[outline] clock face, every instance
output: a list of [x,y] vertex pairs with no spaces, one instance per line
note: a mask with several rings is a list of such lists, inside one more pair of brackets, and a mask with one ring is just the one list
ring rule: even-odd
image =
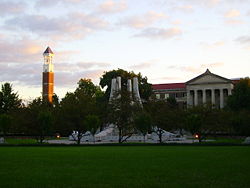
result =
[[48,65],[44,65],[44,72],[48,72]]

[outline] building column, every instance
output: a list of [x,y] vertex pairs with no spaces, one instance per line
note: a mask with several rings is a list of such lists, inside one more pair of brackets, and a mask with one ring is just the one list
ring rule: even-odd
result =
[[198,104],[198,90],[194,90],[194,106],[197,106]]
[[215,105],[215,89],[211,89],[211,99],[212,105]]
[[203,101],[203,105],[207,104],[206,103],[206,89],[205,89],[203,90],[202,91]]
[[221,109],[224,108],[224,96],[223,89],[220,89],[220,107]]
[[228,96],[232,95],[232,90],[230,89],[228,89]]

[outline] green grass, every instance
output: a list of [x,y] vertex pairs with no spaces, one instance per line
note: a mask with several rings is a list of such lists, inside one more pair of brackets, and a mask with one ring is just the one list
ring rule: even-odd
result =
[[5,138],[5,143],[7,144],[11,144],[15,145],[20,144],[37,144],[37,140],[36,139],[24,138]]
[[37,188],[48,188],[55,187],[62,188],[91,187],[95,188],[102,187],[108,188],[125,187],[131,188],[136,187],[150,187],[154,188],[161,187],[225,187],[225,188],[236,187],[244,188],[250,186],[250,147],[244,146],[223,146],[219,147],[211,146],[115,146],[96,146],[92,147],[0,147],[0,187]]
[[206,139],[210,139],[214,141],[209,141],[209,143],[218,143],[233,144],[239,144],[243,143],[244,139],[242,138],[231,138],[215,137],[210,137]]

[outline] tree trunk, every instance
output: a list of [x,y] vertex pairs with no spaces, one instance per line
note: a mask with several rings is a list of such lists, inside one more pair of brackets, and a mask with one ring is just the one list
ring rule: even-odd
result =
[[119,143],[122,143],[122,132],[120,128],[119,131]]
[[159,133],[158,137],[159,135],[159,143],[162,143],[162,131],[160,129]]
[[40,136],[40,144],[42,144],[44,139],[44,137],[42,136]]
[[80,133],[78,130],[77,140],[77,144],[80,145],[81,138]]

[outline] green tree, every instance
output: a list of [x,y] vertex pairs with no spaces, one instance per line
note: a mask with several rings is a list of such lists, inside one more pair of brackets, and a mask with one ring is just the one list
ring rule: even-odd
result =
[[249,111],[241,111],[239,112],[234,112],[234,114],[230,119],[230,124],[232,127],[234,131],[234,134],[241,136],[249,136],[250,134],[250,116]]
[[53,105],[52,105],[46,101],[43,101],[41,97],[38,97],[31,102],[26,109],[23,109],[23,119],[25,120],[21,120],[21,122],[25,128],[24,130],[26,134],[31,135],[32,135],[36,138],[38,142],[42,143],[46,136],[51,136],[53,129],[54,120],[53,115]]
[[9,112],[18,108],[21,107],[21,100],[19,98],[18,94],[13,92],[12,85],[9,83],[4,83],[1,88],[0,95],[0,113],[9,113]]
[[75,92],[76,93],[80,92],[86,94],[84,95],[93,96],[91,97],[99,96],[101,92],[102,94],[100,87],[93,84],[94,83],[90,80],[92,79],[80,79],[78,82],[78,87]]
[[199,142],[201,142],[201,133],[202,123],[202,119],[200,115],[198,114],[189,114],[186,119],[186,129],[191,132],[192,135],[197,134],[199,139]]
[[[208,132],[209,134],[209,129],[211,128],[211,124],[208,123],[214,120],[212,118],[211,120],[213,110],[211,107],[203,106],[196,106],[187,110],[186,116],[185,129],[189,131],[192,135],[197,134],[200,143],[202,141],[202,137],[203,139]],[[216,118],[215,120],[217,120]]]
[[95,115],[87,115],[84,121],[84,123],[86,126],[86,130],[90,131],[90,132],[93,137],[93,141],[95,144],[95,135],[97,131],[100,126],[101,123],[99,117]]
[[173,118],[172,120],[173,115],[172,115],[174,111],[173,110],[172,105],[167,102],[168,101],[158,100],[151,100],[146,106],[146,107],[152,118],[153,131],[157,134],[159,138],[159,142],[162,143],[162,137],[164,133],[164,130],[169,131],[173,130],[175,128]]
[[3,137],[5,137],[7,133],[10,128],[10,127],[12,120],[11,116],[7,114],[0,114],[0,132],[2,133]]
[[74,93],[67,93],[65,97],[63,98],[61,102],[60,115],[62,118],[61,125],[65,127],[64,129],[67,129],[68,132],[72,132],[73,130],[78,132],[77,137],[75,140],[79,145],[81,140],[81,139],[84,134],[87,130],[87,128],[84,121],[87,116],[89,115],[93,115],[97,114],[96,92],[97,94],[98,92],[98,87],[94,87],[96,90],[93,89],[93,85],[90,80],[86,79],[82,79],[78,82],[78,86],[76,89]]
[[53,117],[51,113],[52,112],[46,111],[40,111],[37,118],[38,120],[38,138],[40,143],[42,143],[46,136],[49,136],[51,133],[51,129],[53,121]]
[[104,73],[100,79],[100,86],[103,88],[107,87],[106,88],[105,96],[106,100],[108,100],[110,95],[111,87],[111,80],[119,76],[121,77],[121,84],[123,88],[126,88],[127,81],[128,79],[132,79],[134,77],[138,77],[139,89],[140,95],[142,99],[147,101],[152,94],[152,89],[151,84],[148,83],[147,78],[148,77],[142,77],[141,73],[137,74],[136,75],[133,71],[129,72],[122,69],[116,69],[118,70],[107,71],[109,72],[104,72]]
[[132,104],[131,93],[126,90],[120,90],[122,91],[116,93],[114,99],[109,103],[108,108],[108,122],[109,124],[113,124],[118,128],[119,134],[118,132],[119,137],[118,141],[120,143],[124,142],[135,133],[134,119],[133,118],[135,113],[139,111],[141,109],[140,105],[136,103]]
[[147,134],[147,133],[152,131],[152,122],[151,117],[148,113],[144,112],[140,112],[142,113],[138,113],[135,117],[134,121],[136,129],[143,134],[144,138],[144,143],[145,141],[145,137]]
[[240,82],[236,84],[231,96],[228,97],[228,105],[230,109],[238,111],[241,110],[250,110],[250,78],[245,78],[238,81]]

